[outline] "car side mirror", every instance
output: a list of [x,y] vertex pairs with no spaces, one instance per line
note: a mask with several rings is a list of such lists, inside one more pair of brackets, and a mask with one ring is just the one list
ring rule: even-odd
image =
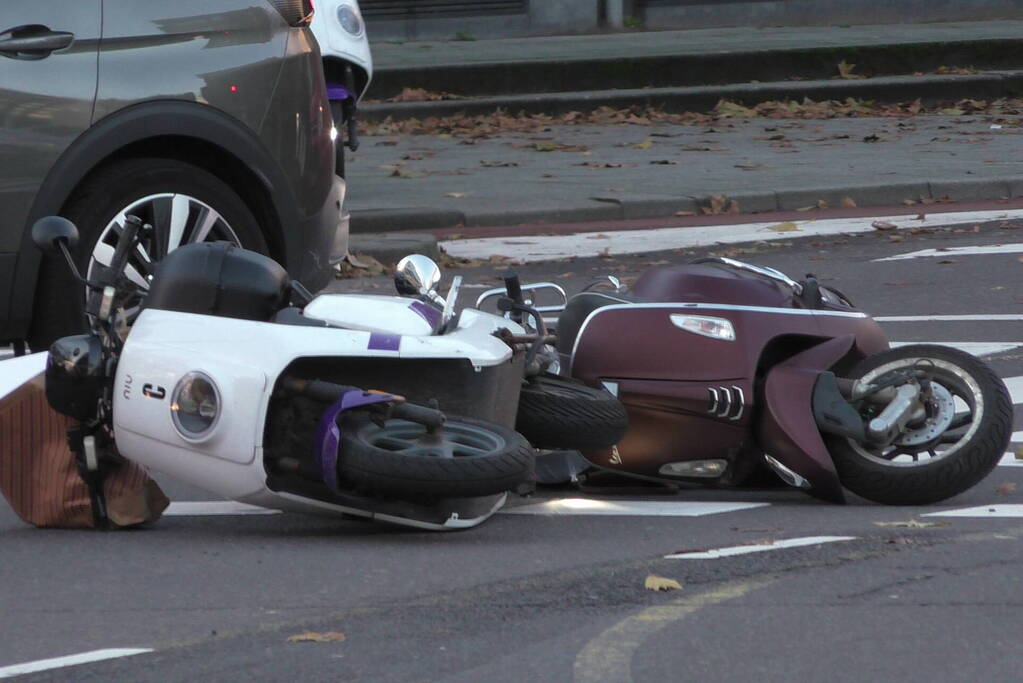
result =
[[45,253],[61,253],[60,243],[63,243],[68,250],[74,250],[78,243],[79,234],[74,222],[60,216],[46,216],[38,220],[33,224],[31,232],[33,241],[38,248]]

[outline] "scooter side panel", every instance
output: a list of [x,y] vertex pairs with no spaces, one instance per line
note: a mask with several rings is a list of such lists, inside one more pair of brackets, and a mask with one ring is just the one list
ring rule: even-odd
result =
[[847,354],[854,344],[855,336],[847,335],[826,342],[794,356],[776,366],[768,373],[765,384],[762,417],[757,429],[757,437],[762,450],[811,483],[809,493],[818,497],[836,502],[844,502],[844,494],[832,460],[813,417],[812,394],[818,375]]

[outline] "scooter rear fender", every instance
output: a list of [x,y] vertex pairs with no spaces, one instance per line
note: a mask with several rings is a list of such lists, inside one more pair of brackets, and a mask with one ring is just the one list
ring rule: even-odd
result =
[[833,366],[850,352],[855,342],[854,334],[831,339],[800,353],[773,367],[767,374],[764,391],[764,407],[757,429],[757,437],[762,450],[805,480],[809,485],[807,492],[817,497],[834,502],[844,502],[844,495],[834,464],[815,421],[812,402],[815,385],[820,374]]

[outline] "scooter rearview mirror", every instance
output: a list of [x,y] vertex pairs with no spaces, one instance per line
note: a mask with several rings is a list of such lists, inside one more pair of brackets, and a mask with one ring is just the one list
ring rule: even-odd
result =
[[441,278],[441,272],[439,266],[430,258],[421,254],[412,254],[401,259],[397,264],[394,279],[396,288],[399,294],[413,296],[426,296],[435,301],[440,298],[436,291]]
[[73,250],[77,245],[79,237],[78,231],[73,222],[60,216],[46,216],[38,220],[33,224],[31,233],[33,241],[40,250],[46,253],[60,253],[59,243],[62,242],[69,250]]
[[32,238],[37,247],[45,253],[59,253],[63,255],[71,272],[75,279],[88,285],[89,284],[80,274],[71,252],[78,245],[79,235],[77,228],[72,221],[60,216],[47,216],[37,220],[32,227]]

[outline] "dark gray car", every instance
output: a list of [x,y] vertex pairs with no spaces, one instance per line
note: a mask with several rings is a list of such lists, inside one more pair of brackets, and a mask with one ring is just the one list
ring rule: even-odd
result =
[[130,277],[145,285],[160,257],[184,242],[226,239],[273,256],[310,289],[322,288],[347,248],[347,222],[342,219],[343,182],[334,176],[333,130],[319,52],[308,25],[313,4],[308,0],[37,0],[33,2],[0,2],[0,342],[27,339],[35,350],[81,327],[84,292],[56,259],[42,258],[32,246],[28,231],[36,218],[57,213],[72,219],[80,229],[79,266],[84,273],[109,260],[125,214],[137,215],[157,228],[146,249],[132,256]]

